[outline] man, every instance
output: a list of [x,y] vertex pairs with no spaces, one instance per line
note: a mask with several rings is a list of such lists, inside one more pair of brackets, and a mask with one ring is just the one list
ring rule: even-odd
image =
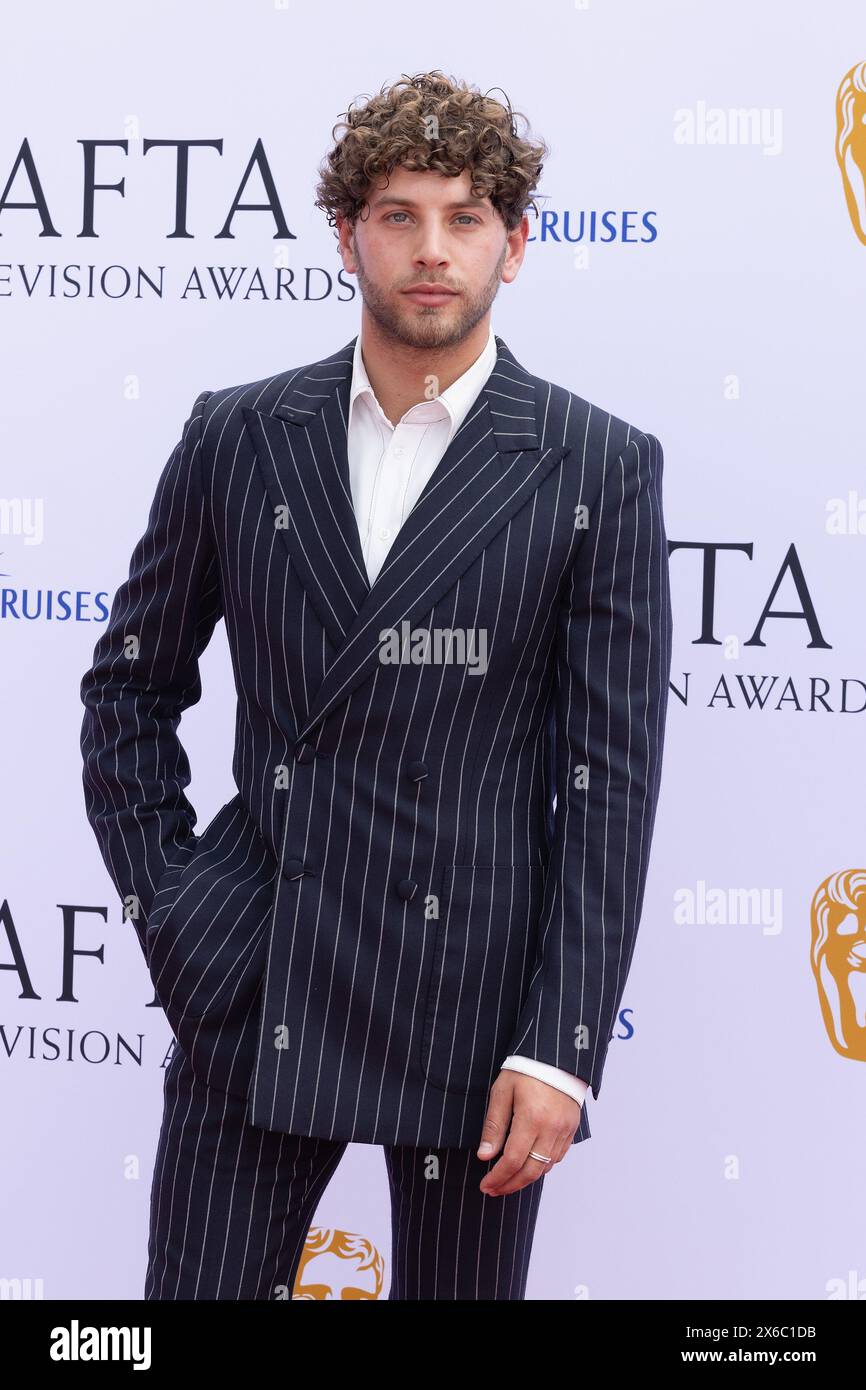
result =
[[[349,1141],[384,1145],[394,1214],[390,1298],[522,1299],[543,1178],[589,1130],[583,1099],[589,1084],[596,1096],[634,949],[659,789],[671,648],[671,618],[659,440],[561,387],[532,376],[489,326],[492,300],[521,267],[544,146],[519,137],[507,108],[436,72],[402,80],[352,111],[322,171],[318,194],[363,297],[360,334],[328,358],[250,384],[201,393],[159,481],[149,520],[82,685],[84,780],[88,815],[142,945],[157,995],[175,1032],[152,1196],[146,1298],[274,1298],[291,1289],[315,1206]],[[201,695],[197,659],[223,617],[239,695],[233,770],[238,790],[197,837],[178,719]]]

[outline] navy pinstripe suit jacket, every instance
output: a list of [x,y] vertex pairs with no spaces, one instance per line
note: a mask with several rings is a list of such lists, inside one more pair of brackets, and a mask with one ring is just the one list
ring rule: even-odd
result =
[[[475,1147],[490,1085],[509,1052],[535,1057],[583,1076],[597,1095],[635,944],[659,791],[672,633],[660,442],[568,391],[528,373],[497,336],[497,365],[407,518],[372,587],[367,578],[349,484],[346,438],[354,339],[330,358],[247,385],[200,393],[159,481],[147,523],[81,685],[83,777],[87,815],[146,957],[158,999],[195,1070],[217,1087],[249,1098],[251,1121],[267,1129],[365,1142]],[[223,617],[237,686],[235,794],[196,836],[189,763],[176,733],[181,713],[202,695],[197,659]],[[385,660],[393,631],[403,659]],[[590,1134],[585,1104],[575,1142]]]

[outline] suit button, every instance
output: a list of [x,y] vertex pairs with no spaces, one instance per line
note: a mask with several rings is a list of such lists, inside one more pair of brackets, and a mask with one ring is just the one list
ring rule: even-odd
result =
[[295,757],[297,761],[302,764],[306,764],[312,762],[316,756],[316,750],[310,743],[300,743],[295,750]]
[[403,879],[396,884],[397,892],[400,898],[407,901],[412,899],[417,889],[417,882],[410,879]]
[[282,872],[284,876],[292,880],[301,878],[305,872],[305,865],[302,859],[292,858],[285,861]]
[[406,770],[408,776],[413,782],[417,782],[428,776],[428,769],[425,762],[418,760],[410,763]]

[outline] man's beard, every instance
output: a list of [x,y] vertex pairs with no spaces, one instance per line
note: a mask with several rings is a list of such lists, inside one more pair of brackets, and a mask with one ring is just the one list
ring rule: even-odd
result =
[[356,242],[355,249],[358,282],[365,306],[381,331],[396,341],[408,347],[435,349],[452,347],[462,342],[489,310],[501,284],[501,272],[507,253],[507,244],[488,282],[475,296],[469,296],[464,292],[458,296],[458,311],[455,317],[444,318],[438,309],[432,307],[425,310],[410,300],[406,301],[407,306],[419,312],[401,312],[367,275]]

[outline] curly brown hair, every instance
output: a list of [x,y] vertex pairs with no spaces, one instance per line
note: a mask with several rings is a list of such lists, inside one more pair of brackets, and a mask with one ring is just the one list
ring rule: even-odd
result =
[[[453,177],[469,169],[473,196],[488,197],[510,232],[518,226],[528,205],[538,210],[532,196],[550,148],[542,141],[534,142],[517,134],[514,117],[523,115],[465,83],[435,70],[410,76],[402,73],[400,80],[358,106],[352,103],[331,132],[337,143],[320,166],[315,205],[326,212],[330,226],[335,227],[337,215],[354,225],[374,181],[400,165],[412,171],[431,170]],[[344,128],[345,132],[339,140],[336,133]]]

